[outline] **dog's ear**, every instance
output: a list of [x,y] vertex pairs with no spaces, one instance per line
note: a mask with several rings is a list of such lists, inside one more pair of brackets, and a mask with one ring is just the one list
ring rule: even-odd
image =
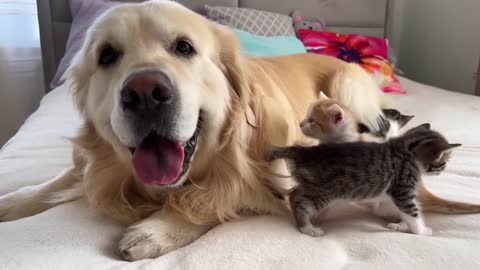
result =
[[223,73],[224,73],[233,92],[245,114],[247,121],[251,126],[256,127],[256,112],[251,108],[250,103],[251,90],[247,73],[245,72],[244,61],[243,57],[240,51],[240,43],[236,35],[232,31],[225,27],[220,25],[214,24],[214,31],[218,41],[217,43],[219,54],[218,64]]
[[223,26],[215,24],[214,26],[215,30],[215,34],[218,40],[217,44],[219,52],[219,65],[222,71],[225,75],[232,89],[240,100],[245,99],[249,96],[250,89],[244,68],[243,58],[240,52],[240,43],[236,35],[229,29]]
[[76,107],[83,114],[85,111],[87,93],[89,86],[89,78],[93,73],[95,68],[90,61],[92,56],[88,56],[88,49],[90,42],[86,40],[82,46],[82,47],[73,58],[69,67],[65,72],[62,77],[66,82],[72,92]]

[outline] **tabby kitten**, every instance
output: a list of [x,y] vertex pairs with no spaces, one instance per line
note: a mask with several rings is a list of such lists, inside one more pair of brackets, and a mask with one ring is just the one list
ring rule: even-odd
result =
[[320,92],[318,100],[311,104],[306,117],[300,124],[302,131],[305,135],[319,140],[323,143],[339,143],[361,141],[375,141],[380,142],[391,137],[399,136],[399,130],[411,120],[413,116],[403,115],[395,109],[384,109],[383,111],[387,121],[380,125],[381,129],[373,134],[368,127],[358,122],[350,109],[333,99],[328,98],[323,92]]
[[[381,129],[375,133],[371,133],[367,126],[357,122],[352,111],[347,107],[328,97],[322,92],[320,92],[318,100],[312,103],[305,119],[301,122],[300,127],[305,135],[319,140],[324,143],[339,143],[363,141],[364,142],[383,142],[390,138],[396,137],[400,135],[400,129],[406,125],[414,116],[404,115],[394,109],[384,109],[383,112],[387,120],[386,124],[380,125]],[[360,205],[366,207],[376,215],[391,220],[399,220],[400,218],[395,206],[387,203],[369,202],[361,202]]]
[[383,143],[361,142],[330,144],[321,144],[317,146],[307,147],[296,146],[279,148],[275,148],[270,152],[269,160],[283,158],[289,160],[292,175],[298,183],[290,195],[291,208],[294,214],[297,226],[301,232],[313,236],[323,235],[324,231],[319,227],[314,227],[311,222],[311,218],[321,213],[336,201],[365,202],[374,202],[385,203],[393,205],[401,218],[401,223],[388,223],[387,228],[399,231],[422,235],[431,235],[431,229],[425,226],[416,201],[416,191],[417,185],[421,180],[421,174],[438,174],[445,169],[452,148],[460,146],[460,144],[449,144],[445,138],[439,133],[430,129],[430,124],[423,124],[408,131],[399,137],[393,138]]

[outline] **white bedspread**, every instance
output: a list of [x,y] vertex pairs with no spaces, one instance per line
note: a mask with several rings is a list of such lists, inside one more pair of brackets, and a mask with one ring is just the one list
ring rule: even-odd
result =
[[[216,227],[189,246],[156,259],[130,263],[121,261],[115,253],[117,242],[124,228],[90,210],[84,200],[59,206],[35,216],[12,222],[0,223],[0,269],[165,269],[370,269],[480,269],[480,215],[447,216],[437,215],[426,215],[427,224],[433,228],[434,236],[424,237],[388,231],[384,226],[386,222],[367,214],[358,212],[350,218],[343,217],[327,222],[324,226],[328,234],[317,239],[301,234],[295,229],[291,220],[277,217],[250,217]],[[433,191],[445,197],[480,203],[480,98],[446,91],[402,79],[403,86],[410,92],[404,96],[392,96],[397,107],[404,112],[416,115],[411,125],[429,121],[433,128],[443,132],[451,142],[463,143],[463,147],[456,149],[447,171],[438,177],[427,179],[427,183]],[[70,164],[70,147],[66,138],[74,133],[79,121],[65,87],[59,87],[44,98],[40,107],[26,122],[16,136],[5,145],[0,152],[0,196],[23,186],[40,183],[54,176]]]

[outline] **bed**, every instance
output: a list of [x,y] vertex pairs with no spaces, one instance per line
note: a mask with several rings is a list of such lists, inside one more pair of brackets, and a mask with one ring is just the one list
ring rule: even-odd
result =
[[[320,238],[312,238],[299,233],[288,218],[262,216],[245,218],[216,227],[190,245],[156,259],[138,261],[132,263],[121,261],[115,251],[117,242],[124,228],[105,217],[90,210],[86,201],[80,200],[56,207],[37,215],[16,221],[0,223],[0,269],[229,269],[459,269],[480,269],[480,236],[479,231],[480,215],[447,216],[428,214],[425,222],[435,230],[432,238],[392,232],[384,228],[386,222],[358,209],[338,209],[339,216],[325,224],[328,234]],[[398,110],[416,116],[410,125],[429,121],[435,129],[444,133],[449,140],[464,144],[455,153],[447,171],[440,176],[426,179],[427,185],[434,192],[447,198],[480,203],[480,142],[476,134],[480,134],[480,98],[456,93],[414,82],[405,78],[400,78],[402,84],[409,94],[390,96]],[[0,151],[0,196],[24,186],[39,184],[51,178],[70,165],[71,146],[68,141],[81,122],[74,108],[66,85],[60,85],[45,95],[38,110],[28,118],[17,134],[6,143]],[[51,80],[63,54],[70,21],[67,0],[39,1],[43,51],[47,82]],[[308,10],[317,3],[328,3],[329,13],[344,14],[345,5],[332,3],[348,2],[346,0],[328,1],[303,0],[284,5],[269,5],[273,1],[195,1],[244,6],[286,13],[293,8]],[[375,6],[377,22],[369,16],[370,23],[362,23],[361,18],[368,17],[369,13],[359,14],[357,23],[336,21],[338,29],[371,31],[379,35],[385,35],[384,15],[388,5],[384,0],[362,0],[363,5]],[[54,43],[48,43],[45,36],[50,36]]]

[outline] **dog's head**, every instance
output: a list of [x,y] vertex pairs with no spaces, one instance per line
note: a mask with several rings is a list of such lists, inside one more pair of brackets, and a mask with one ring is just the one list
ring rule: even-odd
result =
[[122,160],[130,162],[138,179],[146,184],[172,187],[180,185],[186,178],[196,151],[203,147],[202,156],[194,159],[208,159],[207,150],[215,147],[222,139],[221,133],[225,125],[228,112],[236,104],[242,106],[247,86],[242,76],[240,59],[238,55],[238,42],[232,33],[176,3],[165,1],[152,1],[141,4],[130,4],[116,7],[99,18],[89,30],[82,49],[76,56],[67,74],[72,83],[78,108],[102,139],[113,147]]

